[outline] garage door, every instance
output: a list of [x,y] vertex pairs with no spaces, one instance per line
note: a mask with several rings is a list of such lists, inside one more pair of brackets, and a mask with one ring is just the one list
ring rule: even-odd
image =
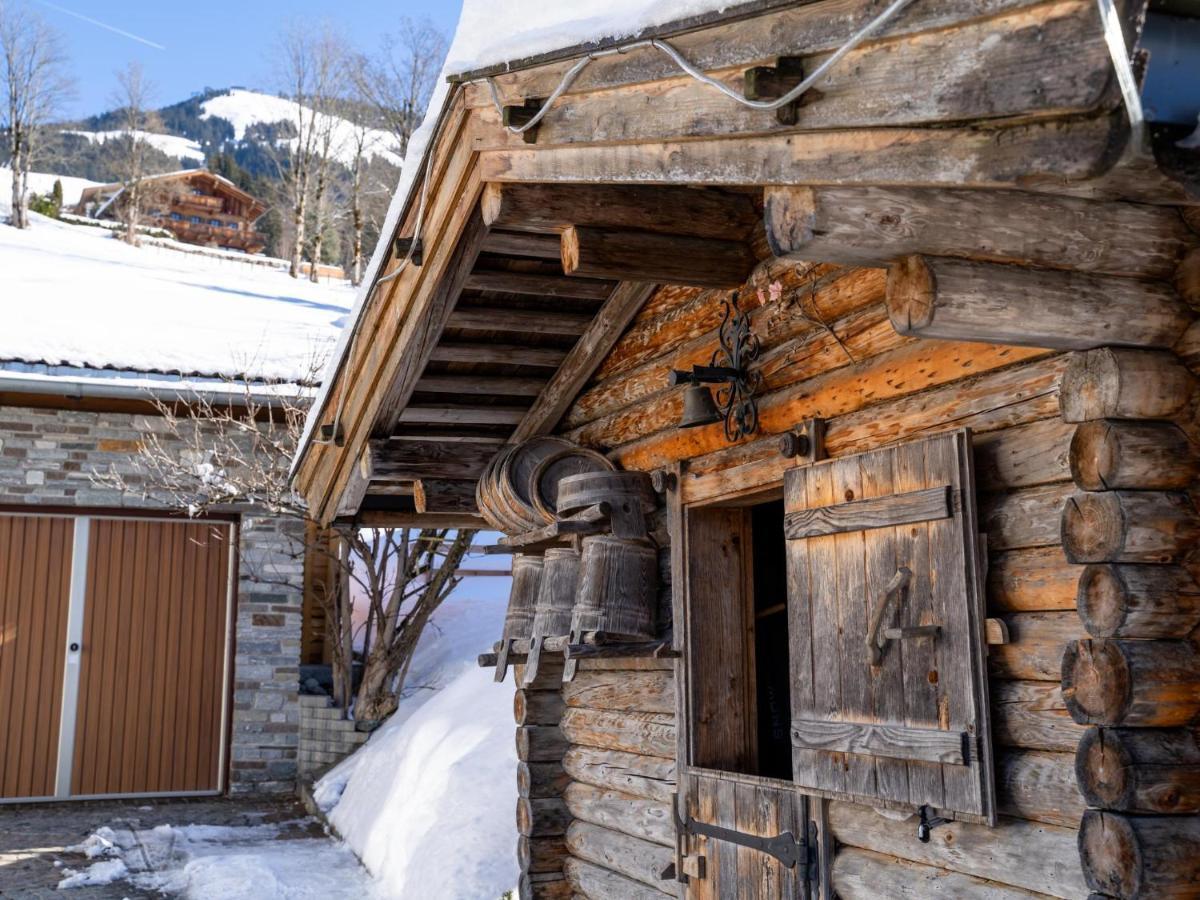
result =
[[0,798],[10,800],[75,797],[202,794],[222,791],[227,712],[233,528],[227,523],[97,517],[0,515]]

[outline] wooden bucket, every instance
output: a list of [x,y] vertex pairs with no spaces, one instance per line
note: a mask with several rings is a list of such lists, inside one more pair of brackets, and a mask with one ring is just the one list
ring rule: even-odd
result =
[[577,474],[564,477],[558,484],[557,511],[560,516],[570,515],[602,502],[607,502],[616,507],[627,501],[639,505],[643,513],[652,512],[658,503],[649,473],[637,471],[608,471]]
[[573,548],[550,548],[545,551],[543,572],[539,588],[532,633],[538,637],[553,637],[569,635],[580,575],[581,554]]
[[535,613],[540,584],[544,567],[544,559],[539,556],[516,555],[513,559],[510,596],[502,636],[504,640],[523,640],[530,638]]
[[566,478],[586,473],[608,473],[615,469],[614,464],[600,453],[583,447],[573,446],[559,451],[544,459],[531,475],[529,492],[536,511],[544,523],[552,523],[558,520],[557,508],[560,485]]
[[515,522],[506,514],[504,505],[498,500],[497,471],[507,458],[516,449],[516,445],[506,445],[499,450],[486,466],[477,483],[476,492],[477,509],[492,528],[507,534],[515,534],[521,530],[519,523]]
[[657,551],[648,541],[618,538],[610,535],[584,537],[582,544],[579,590],[571,621],[571,634],[576,637],[585,632],[597,631],[629,640],[653,640],[656,636],[656,619],[658,576]]

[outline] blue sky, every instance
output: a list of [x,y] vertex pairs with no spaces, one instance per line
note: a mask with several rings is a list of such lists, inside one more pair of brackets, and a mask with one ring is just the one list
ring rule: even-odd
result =
[[[449,38],[453,34],[462,0],[323,0],[212,0],[182,3],[177,0],[119,0],[110,3],[93,0],[27,0],[30,6],[63,34],[76,83],[76,96],[64,113],[66,117],[86,116],[110,108],[115,85],[114,73],[133,60],[140,61],[155,89],[152,101],[159,106],[183,100],[206,87],[239,86],[275,90],[270,51],[283,21],[333,21],[358,47],[374,48],[391,23],[406,15],[415,19],[427,18]],[[78,16],[96,20],[96,25]]]

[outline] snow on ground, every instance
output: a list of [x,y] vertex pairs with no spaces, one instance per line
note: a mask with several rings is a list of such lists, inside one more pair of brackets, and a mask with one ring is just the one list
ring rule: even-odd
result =
[[[203,163],[206,157],[199,143],[181,136],[136,130],[132,133],[157,149],[169,156],[185,160],[193,160]],[[91,143],[105,144],[108,140],[122,137],[131,133],[127,130],[115,130],[94,132],[73,130],[63,132],[85,138]]]
[[[130,247],[103,229],[71,225],[34,215],[32,227],[23,231],[0,224],[0,311],[5,327],[0,330],[0,364],[14,362],[85,368],[292,380],[309,376],[312,363],[325,359],[344,321],[354,293],[345,283],[317,284],[292,279],[276,269],[192,254],[160,246]],[[7,199],[0,194],[1,213],[7,213]]]
[[[285,121],[293,123],[297,120],[298,106],[293,100],[243,89],[232,89],[228,93],[206,100],[202,105],[202,118],[220,118],[229,122],[234,126],[236,140],[243,140],[248,127],[257,124],[271,124]],[[356,126],[346,119],[318,113],[321,127],[332,127],[334,136],[332,145],[335,157],[347,165],[352,165],[354,158],[354,137]],[[379,156],[398,166],[401,160],[397,152],[397,143],[394,137],[386,131],[371,129],[367,133],[366,154]],[[306,117],[310,114],[305,106]]]
[[495,684],[491,671],[478,668],[474,658],[500,634],[506,601],[498,590],[488,600],[451,596],[438,611],[419,644],[399,711],[359,750],[328,773],[316,786],[316,798],[339,833],[386,889],[400,897],[419,897],[425,900],[495,900],[515,885],[519,874],[515,853],[516,762],[511,715],[512,684]]
[[[55,180],[61,181],[63,188],[63,207],[77,205],[84,188],[101,184],[84,178],[43,173],[29,172],[27,179],[27,188],[30,193],[42,195],[51,194]],[[12,170],[7,167],[0,167],[0,210],[5,216],[10,212],[11,198]]]
[[139,888],[189,900],[386,900],[396,896],[376,884],[345,846],[322,836],[313,836],[303,822],[246,826],[162,825],[151,829],[103,828],[67,852],[85,853],[89,859],[101,858],[78,871],[66,867],[57,888],[61,890],[125,881]]

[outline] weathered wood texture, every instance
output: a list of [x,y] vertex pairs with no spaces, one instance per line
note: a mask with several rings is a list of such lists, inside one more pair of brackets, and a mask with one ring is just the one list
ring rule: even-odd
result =
[[776,256],[857,265],[884,266],[901,257],[919,254],[1170,280],[1187,249],[1195,239],[1176,211],[1131,204],[1101,203],[1020,192],[987,192],[911,189],[816,187],[768,187],[765,191],[766,234]]
[[1191,724],[1200,719],[1200,656],[1193,645],[1184,641],[1136,641],[1091,639],[1068,644],[1062,663],[1063,697],[1073,718],[1082,724],[1119,725],[1143,727],[1171,727]]
[[598,865],[652,888],[669,891],[675,883],[661,879],[661,874],[674,860],[673,849],[617,831],[581,821],[574,821],[569,828],[566,837],[566,845],[574,858]]
[[1125,489],[1148,490],[1171,490],[1186,489],[1194,480],[1200,467],[1184,432],[1171,423],[1097,420],[1079,424],[1071,440],[1070,453],[1071,475],[1079,488],[1089,491],[1099,491]]
[[1184,493],[1143,491],[1111,491],[1074,494],[1063,508],[1061,523],[1062,541],[1067,558],[1076,563],[1115,562],[1162,564],[1179,562],[1192,551],[1200,534],[1200,521],[1190,498]]
[[673,673],[666,671],[653,671],[637,672],[631,671],[597,672],[579,672],[574,680],[563,685],[562,696],[567,706],[607,710],[624,710],[673,715],[675,711],[675,690]]
[[516,732],[516,745],[518,759],[523,762],[557,762],[561,759],[567,748],[567,739],[558,726],[545,725],[519,726]]
[[1078,582],[1084,566],[1068,563],[1060,545],[1054,545],[1035,549],[996,553],[991,556],[988,572],[987,598],[990,612],[1010,612],[1064,610],[1075,608]]
[[1086,728],[1073,721],[1062,698],[1060,684],[1052,681],[997,681],[989,685],[995,741],[1002,746],[1051,751],[1074,752]]
[[519,834],[536,838],[560,836],[564,834],[571,818],[564,800],[559,798],[527,798],[519,797],[517,802],[516,821]]
[[1079,581],[1077,599],[1079,614],[1091,636],[1099,638],[1186,638],[1200,622],[1200,587],[1187,569],[1181,566],[1092,564],[1086,567]]
[[1128,900],[1140,898],[1194,897],[1200,880],[1200,816],[1133,816],[1120,813],[1088,810],[1083,817],[1079,840],[1080,855],[1088,886],[1103,894]]
[[[706,287],[731,288],[742,284],[757,263],[748,244],[736,240],[660,234],[628,229],[587,227],[573,224],[561,236],[562,268],[568,276],[615,279]],[[629,224],[637,226],[637,219]]]
[[842,900],[925,900],[929,898],[951,900],[1027,900],[1049,896],[933,866],[924,865],[888,855],[850,847],[841,847],[833,861],[832,886]]
[[1061,414],[1066,421],[1076,423],[1097,419],[1174,419],[1187,409],[1194,389],[1195,379],[1173,354],[1159,351],[1101,348],[1074,354],[1064,375],[1060,393]]
[[887,302],[890,319],[898,333],[927,338],[980,341],[1062,349],[1087,349],[1107,345],[1159,348],[1171,348],[1190,324],[1192,312],[1166,283],[921,256],[908,256],[892,264],[888,273]]
[[599,710],[575,707],[569,707],[564,713],[560,726],[562,733],[570,743],[598,748],[645,754],[660,757],[673,757],[675,750],[675,722],[673,714],[668,714]]
[[1084,799],[1076,782],[1074,763],[1075,757],[1073,753],[1018,750],[1008,750],[996,755],[996,786],[999,809],[1005,814],[1034,822],[1041,822],[1076,829],[1085,807]]
[[569,783],[572,776],[565,771],[563,764],[556,762],[530,762],[520,761],[517,767],[518,796],[534,798],[559,796]]
[[1062,658],[1067,646],[1086,635],[1083,625],[1074,611],[1053,611],[1007,614],[999,616],[1008,628],[1010,639],[1008,644],[988,647],[988,666],[992,679],[1042,681],[1058,681],[1061,674]]
[[1091,727],[1087,731],[1077,749],[1075,768],[1079,786],[1089,806],[1129,813],[1156,814],[1200,813],[1200,748],[1195,731],[1188,729],[1144,729]]
[[674,759],[613,750],[604,750],[582,746],[572,746],[564,756],[563,769],[575,781],[599,788],[619,791],[629,795],[668,804],[676,790],[676,768]]
[[602,866],[596,865],[574,857],[567,860],[564,870],[568,883],[581,895],[591,900],[659,900],[675,895],[621,875]]
[[668,847],[674,847],[674,828],[669,804],[644,799],[617,791],[573,782],[564,793],[564,799],[571,814],[574,818]]

